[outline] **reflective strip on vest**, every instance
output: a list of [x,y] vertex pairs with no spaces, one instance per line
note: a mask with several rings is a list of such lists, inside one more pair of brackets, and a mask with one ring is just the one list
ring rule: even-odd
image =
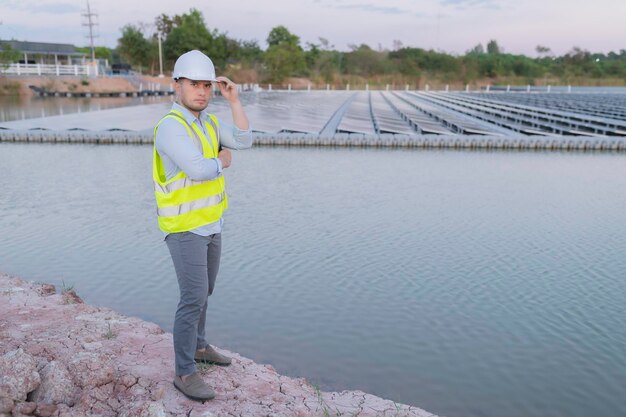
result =
[[154,130],[155,143],[154,148],[153,170],[154,186],[159,227],[166,233],[171,233],[188,231],[219,220],[228,204],[225,189],[224,177],[220,176],[213,180],[199,181],[191,179],[182,171],[170,180],[166,180],[163,166],[159,155],[156,149],[156,132],[161,122],[167,118],[173,118],[185,127],[191,139],[206,159],[218,157],[219,137],[219,127],[211,115],[205,125],[209,138],[195,125],[189,125],[186,120],[180,112],[173,110],[159,121]]
[[154,191],[166,194],[176,191],[180,189],[196,185],[202,184],[204,181],[193,180],[188,177],[183,177],[165,185],[163,185],[155,181],[154,182]]
[[223,193],[218,195],[212,196],[206,198],[185,203],[176,206],[164,207],[157,207],[157,214],[164,217],[173,216],[184,214],[189,212],[207,207],[214,206],[219,204],[223,201],[225,197],[225,193]]

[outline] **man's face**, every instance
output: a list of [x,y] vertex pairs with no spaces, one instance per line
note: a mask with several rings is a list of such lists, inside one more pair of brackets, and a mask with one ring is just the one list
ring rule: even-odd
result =
[[194,113],[198,113],[205,109],[209,103],[212,91],[212,81],[201,81],[185,79],[184,78],[178,80],[175,84],[178,96],[182,105],[184,106]]

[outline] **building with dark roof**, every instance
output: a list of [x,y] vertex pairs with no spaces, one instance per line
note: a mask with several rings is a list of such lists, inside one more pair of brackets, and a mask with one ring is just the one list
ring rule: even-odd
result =
[[76,51],[76,46],[69,44],[50,43],[10,40],[0,40],[0,45],[7,45],[20,52],[22,56],[18,62],[22,64],[68,65],[79,64],[85,64],[86,54],[81,52]]

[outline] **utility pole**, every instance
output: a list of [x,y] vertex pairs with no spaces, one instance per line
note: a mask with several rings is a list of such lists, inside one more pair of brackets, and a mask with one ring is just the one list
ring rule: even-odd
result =
[[160,69],[158,78],[162,78],[164,77],[163,70],[162,57],[161,32],[159,31],[157,32],[158,40],[159,62],[159,69]]
[[88,26],[89,30],[89,35],[86,36],[90,39],[91,57],[92,62],[95,66],[95,55],[94,38],[98,37],[94,32],[94,27],[98,25],[95,18],[98,17],[97,13],[91,11],[90,5],[88,0],[87,1],[87,10],[81,16],[87,20],[83,24],[83,26]]

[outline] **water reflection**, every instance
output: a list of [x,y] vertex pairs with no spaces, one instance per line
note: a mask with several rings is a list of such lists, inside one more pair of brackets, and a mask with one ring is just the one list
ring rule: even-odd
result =
[[0,96],[0,122],[4,122],[59,115],[107,109],[119,107],[166,102],[173,100],[171,96],[126,97],[59,97],[15,96]]
[[[223,255],[216,291],[211,297],[207,333],[212,343],[274,367],[286,375],[306,378],[324,390],[358,389],[449,417],[573,417],[626,416],[624,393],[626,330],[624,319],[626,252],[626,156],[616,153],[475,152],[395,149],[289,148],[257,147],[234,155],[235,162],[225,173],[231,202],[226,218]],[[0,143],[0,166],[10,174],[0,196],[0,270],[35,281],[73,285],[86,302],[154,321],[170,332],[178,291],[171,258],[156,225],[151,181],[152,147],[136,146]]]

